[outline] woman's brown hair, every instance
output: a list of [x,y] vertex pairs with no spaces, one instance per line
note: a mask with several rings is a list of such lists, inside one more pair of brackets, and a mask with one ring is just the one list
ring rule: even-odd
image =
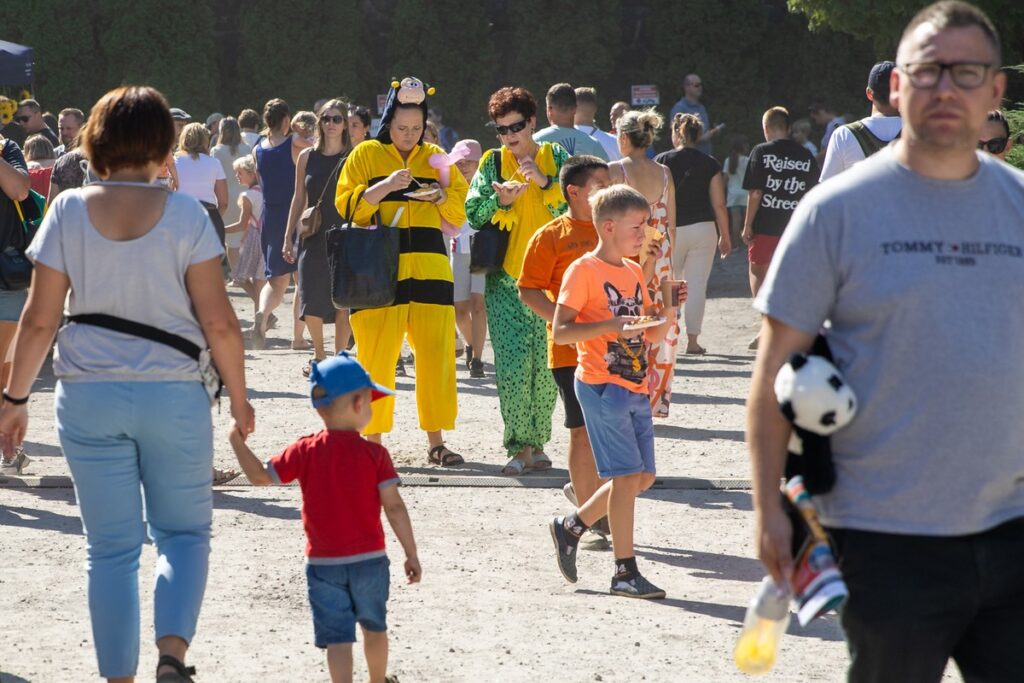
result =
[[110,91],[100,98],[93,107],[81,134],[80,146],[96,172],[103,177],[123,168],[140,168],[151,162],[160,163],[166,159],[174,144],[175,132],[167,101],[159,91],[147,86],[124,86]]
[[503,87],[492,94],[488,103],[488,113],[492,121],[513,112],[518,112],[527,120],[536,115],[537,103],[533,95],[523,87]]
[[338,98],[334,98],[329,100],[322,105],[317,112],[316,137],[314,147],[315,151],[323,151],[325,143],[323,132],[323,124],[320,118],[328,111],[332,109],[337,110],[343,118],[342,127],[342,153],[349,151],[351,147],[351,142],[348,125],[349,105],[345,100]]
[[703,132],[703,126],[699,117],[693,114],[689,114],[677,113],[674,118],[673,125],[675,131],[685,143],[692,145],[696,145],[700,138]]

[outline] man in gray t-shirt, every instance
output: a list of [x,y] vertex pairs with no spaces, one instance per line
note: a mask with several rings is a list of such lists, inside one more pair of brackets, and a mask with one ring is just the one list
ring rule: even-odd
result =
[[903,137],[891,147],[807,194],[793,215],[754,305],[766,316],[748,404],[748,431],[753,469],[759,555],[777,581],[792,576],[791,526],[783,512],[778,491],[790,431],[771,390],[775,374],[792,352],[806,351],[827,320],[827,336],[837,363],[860,400],[855,421],[831,437],[837,477],[834,489],[813,499],[825,524],[833,530],[850,596],[841,616],[851,653],[850,681],[938,681],[951,656],[967,680],[1024,681],[1024,663],[1017,651],[1024,640],[1024,356],[1019,349],[1024,333],[1024,174],[976,152],[976,144],[990,107],[1001,100],[1006,80],[999,72],[999,42],[992,24],[979,10],[961,3],[941,3],[922,10],[903,34],[892,84],[903,119]]

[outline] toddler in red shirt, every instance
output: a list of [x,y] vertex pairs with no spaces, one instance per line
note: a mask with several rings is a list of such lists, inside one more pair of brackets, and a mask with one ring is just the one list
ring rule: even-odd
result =
[[417,583],[422,576],[410,519],[397,487],[400,481],[386,448],[363,439],[359,432],[371,421],[371,401],[393,392],[373,382],[356,359],[345,352],[315,364],[310,371],[311,401],[327,428],[318,433],[300,439],[263,465],[245,443],[245,436],[236,428],[229,439],[242,469],[253,485],[285,484],[298,479],[303,494],[302,519],[307,538],[307,585],[313,616],[316,647],[325,648],[332,682],[352,681],[352,649],[357,621],[362,628],[367,665],[372,683],[385,683],[387,666],[386,603],[389,591],[389,566],[380,514],[382,508],[406,555],[404,570],[409,583]]

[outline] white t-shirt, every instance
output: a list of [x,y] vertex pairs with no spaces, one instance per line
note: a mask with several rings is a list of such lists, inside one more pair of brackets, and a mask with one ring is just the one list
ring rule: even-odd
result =
[[470,237],[477,231],[470,227],[469,222],[463,224],[459,234],[451,238],[450,252],[453,254],[470,254]]
[[579,124],[576,124],[575,128],[591,137],[599,143],[605,151],[608,156],[608,161],[616,161],[621,159],[621,154],[618,148],[617,138],[610,134],[601,130],[595,126]]
[[252,131],[241,131],[241,136],[244,143],[250,146],[250,148],[254,148],[259,141],[260,137],[261,137],[259,133]]
[[248,199],[251,205],[251,212],[252,220],[257,225],[261,226],[262,222],[264,203],[263,193],[258,185],[251,188],[247,188],[240,193],[237,204],[241,204],[241,198]]
[[[853,133],[845,125],[836,129],[831,137],[822,166],[820,180],[823,181],[839,174],[848,169],[865,158],[863,150]],[[870,132],[884,142],[888,142],[894,139],[900,132],[902,128],[902,119],[898,116],[890,116],[875,115],[860,120]]]
[[[65,190],[52,204],[26,254],[33,260],[65,274],[70,281],[70,293],[66,305],[66,314],[97,313],[111,315],[156,327],[186,338],[203,348],[207,345],[184,281],[189,266],[222,256],[223,250],[207,212],[191,197],[154,186],[151,193],[168,193],[162,216],[149,232],[133,240],[113,241],[101,235],[90,220],[82,190]],[[191,381],[199,379],[198,365],[192,358],[166,345],[98,327],[81,324],[67,324],[57,334],[54,374],[63,381]]]
[[186,154],[182,156],[176,156],[175,160],[179,181],[178,191],[192,196],[202,202],[217,205],[217,200],[214,190],[216,180],[226,180],[224,169],[220,162],[207,154],[199,154],[195,160]]
[[723,172],[728,176],[727,189],[727,207],[736,207],[745,206],[748,194],[748,191],[743,189],[743,181],[749,160],[749,157],[745,155],[739,155],[737,159],[736,169],[732,169],[729,165],[731,155],[725,158],[723,166]]

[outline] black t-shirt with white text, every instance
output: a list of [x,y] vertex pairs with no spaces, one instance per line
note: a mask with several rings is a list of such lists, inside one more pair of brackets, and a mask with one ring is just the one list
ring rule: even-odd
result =
[[820,170],[813,156],[806,148],[790,139],[784,138],[757,145],[751,152],[743,183],[743,190],[764,192],[752,225],[754,235],[781,236],[799,201],[810,188],[817,184]]

